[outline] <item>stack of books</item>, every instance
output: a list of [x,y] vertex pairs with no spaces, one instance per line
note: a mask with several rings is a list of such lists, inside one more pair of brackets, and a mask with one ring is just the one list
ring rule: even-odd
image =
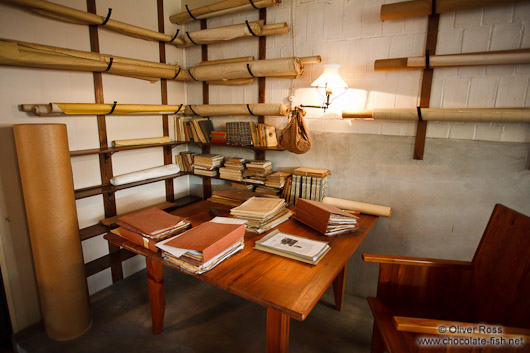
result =
[[261,195],[261,196],[270,197],[279,197],[280,191],[280,189],[264,186],[256,186],[255,191],[257,193]]
[[260,234],[267,231],[289,219],[292,213],[287,207],[285,200],[279,198],[259,197],[253,197],[241,204],[241,205],[231,209],[230,214],[236,218],[247,220],[247,231]]
[[312,240],[302,237],[280,232],[277,230],[272,231],[272,232],[256,242],[254,248],[259,250],[293,259],[314,265],[318,263],[330,249],[328,242]]
[[158,250],[155,246],[157,242],[180,233],[185,230],[191,227],[190,222],[180,217],[168,213],[156,207],[152,207],[144,210],[128,214],[118,218],[117,224],[119,228],[113,229],[112,232],[134,243],[156,252]]
[[210,270],[229,257],[244,248],[244,242],[245,226],[243,222],[229,218],[217,217],[212,220],[201,224],[187,231],[176,237],[170,238],[155,245],[162,250],[162,255],[165,261],[179,268],[183,271],[194,275],[201,274]]
[[251,124],[248,122],[226,122],[226,144],[230,145],[234,145],[245,146],[253,145],[253,142],[251,130]]
[[239,181],[243,181],[243,171],[245,167],[244,164],[246,160],[242,158],[227,158],[224,164],[224,167],[219,169],[220,175],[221,178],[230,180]]
[[212,192],[212,196],[208,200],[212,202],[232,206],[239,206],[244,202],[252,197],[260,195],[256,193],[246,189],[231,187],[233,188],[229,188],[221,190],[216,190]]
[[178,166],[179,166],[181,171],[188,172],[192,172],[193,170],[193,157],[197,154],[192,152],[188,152],[184,151],[186,152],[180,152],[180,154],[176,155],[175,156],[175,161]]
[[289,204],[294,205],[298,198],[311,199],[309,200],[321,201],[326,196],[327,186],[327,177],[331,175],[331,172],[327,169],[319,169],[304,167],[294,169],[291,181],[291,186],[288,198]]
[[253,160],[246,164],[245,169],[243,175],[244,181],[259,184],[265,185],[266,179],[268,175],[272,173],[272,162],[267,160]]
[[214,154],[199,154],[194,156],[193,168],[194,174],[215,177],[218,175],[218,169],[222,164],[224,158],[222,155]]
[[316,201],[303,199],[298,199],[295,212],[295,219],[307,225],[321,233],[328,236],[333,236],[339,234],[355,231],[357,228],[358,217],[350,213],[344,211],[332,205]]
[[176,141],[199,142],[206,143],[210,142],[210,134],[213,130],[213,126],[212,121],[206,118],[198,118],[192,119],[184,117],[175,117],[175,137]]
[[280,189],[283,188],[287,179],[291,174],[292,173],[282,172],[274,172],[268,175],[267,174],[265,185],[266,186]]

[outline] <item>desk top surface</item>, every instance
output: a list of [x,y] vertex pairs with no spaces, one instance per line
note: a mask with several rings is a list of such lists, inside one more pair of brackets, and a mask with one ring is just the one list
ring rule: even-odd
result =
[[[221,263],[211,270],[195,277],[222,289],[256,303],[282,312],[298,320],[304,320],[358,247],[377,220],[376,216],[361,215],[357,231],[328,238],[292,218],[275,228],[283,232],[323,241],[328,241],[331,249],[317,265],[309,264],[253,249],[255,242],[266,234],[245,233],[245,248]],[[230,207],[206,201],[202,201],[176,210],[171,213],[188,218],[194,227],[213,218],[210,207],[218,211],[220,216],[228,216]],[[170,267],[179,269],[164,261],[160,253],[155,253],[109,232],[106,239],[129,250],[161,262]]]

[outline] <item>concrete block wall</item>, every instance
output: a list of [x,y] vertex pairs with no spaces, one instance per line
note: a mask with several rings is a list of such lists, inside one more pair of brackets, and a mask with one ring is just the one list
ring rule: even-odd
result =
[[[427,17],[393,20],[382,22],[379,18],[381,4],[398,1],[368,0],[284,0],[280,6],[268,8],[267,23],[288,22],[292,28],[292,33],[267,38],[267,58],[321,55],[324,63],[341,64],[339,71],[350,88],[346,94],[338,98],[326,113],[319,110],[307,109],[308,124],[311,131],[360,133],[407,136],[415,136],[415,123],[408,122],[352,121],[340,120],[342,110],[354,110],[380,108],[410,108],[418,105],[422,71],[374,72],[373,66],[375,59],[381,59],[424,55],[427,24]],[[435,69],[430,107],[437,108],[497,108],[530,107],[530,64]],[[437,54],[448,54],[524,48],[530,48],[530,4],[523,2],[495,7],[442,14],[440,19]],[[528,124],[458,123],[430,122],[426,136],[436,138],[515,142],[530,142],[530,128]],[[296,104],[322,104],[323,98],[309,85],[322,71],[322,64],[308,65],[302,77],[295,80],[267,79],[266,101],[288,103],[287,97],[294,95]],[[211,87],[210,103],[254,103],[256,86],[249,85],[244,87]],[[224,44],[216,44],[209,47],[210,60],[257,54],[257,44],[250,39]],[[256,11],[208,19],[209,28],[257,19]],[[188,95],[190,102],[200,103],[200,84],[188,84]],[[188,65],[197,64],[200,59],[200,49],[194,48],[186,51]],[[270,118],[268,122],[283,127],[284,119]],[[190,23],[186,28],[198,29],[198,23]]]

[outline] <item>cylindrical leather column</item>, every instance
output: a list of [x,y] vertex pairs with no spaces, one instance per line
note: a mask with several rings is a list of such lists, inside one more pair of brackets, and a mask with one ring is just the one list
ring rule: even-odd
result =
[[62,124],[25,124],[14,126],[14,134],[31,244],[44,324],[48,337],[57,340],[68,340],[84,334],[91,325],[90,308],[77,216],[66,126]]

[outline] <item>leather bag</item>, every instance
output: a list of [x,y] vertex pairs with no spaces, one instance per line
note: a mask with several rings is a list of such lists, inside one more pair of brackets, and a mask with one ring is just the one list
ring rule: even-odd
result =
[[288,122],[285,128],[281,132],[279,139],[279,145],[283,148],[293,153],[302,154],[310,150],[312,143],[310,135],[303,117],[305,114],[305,110],[296,107],[295,110],[290,112]]

